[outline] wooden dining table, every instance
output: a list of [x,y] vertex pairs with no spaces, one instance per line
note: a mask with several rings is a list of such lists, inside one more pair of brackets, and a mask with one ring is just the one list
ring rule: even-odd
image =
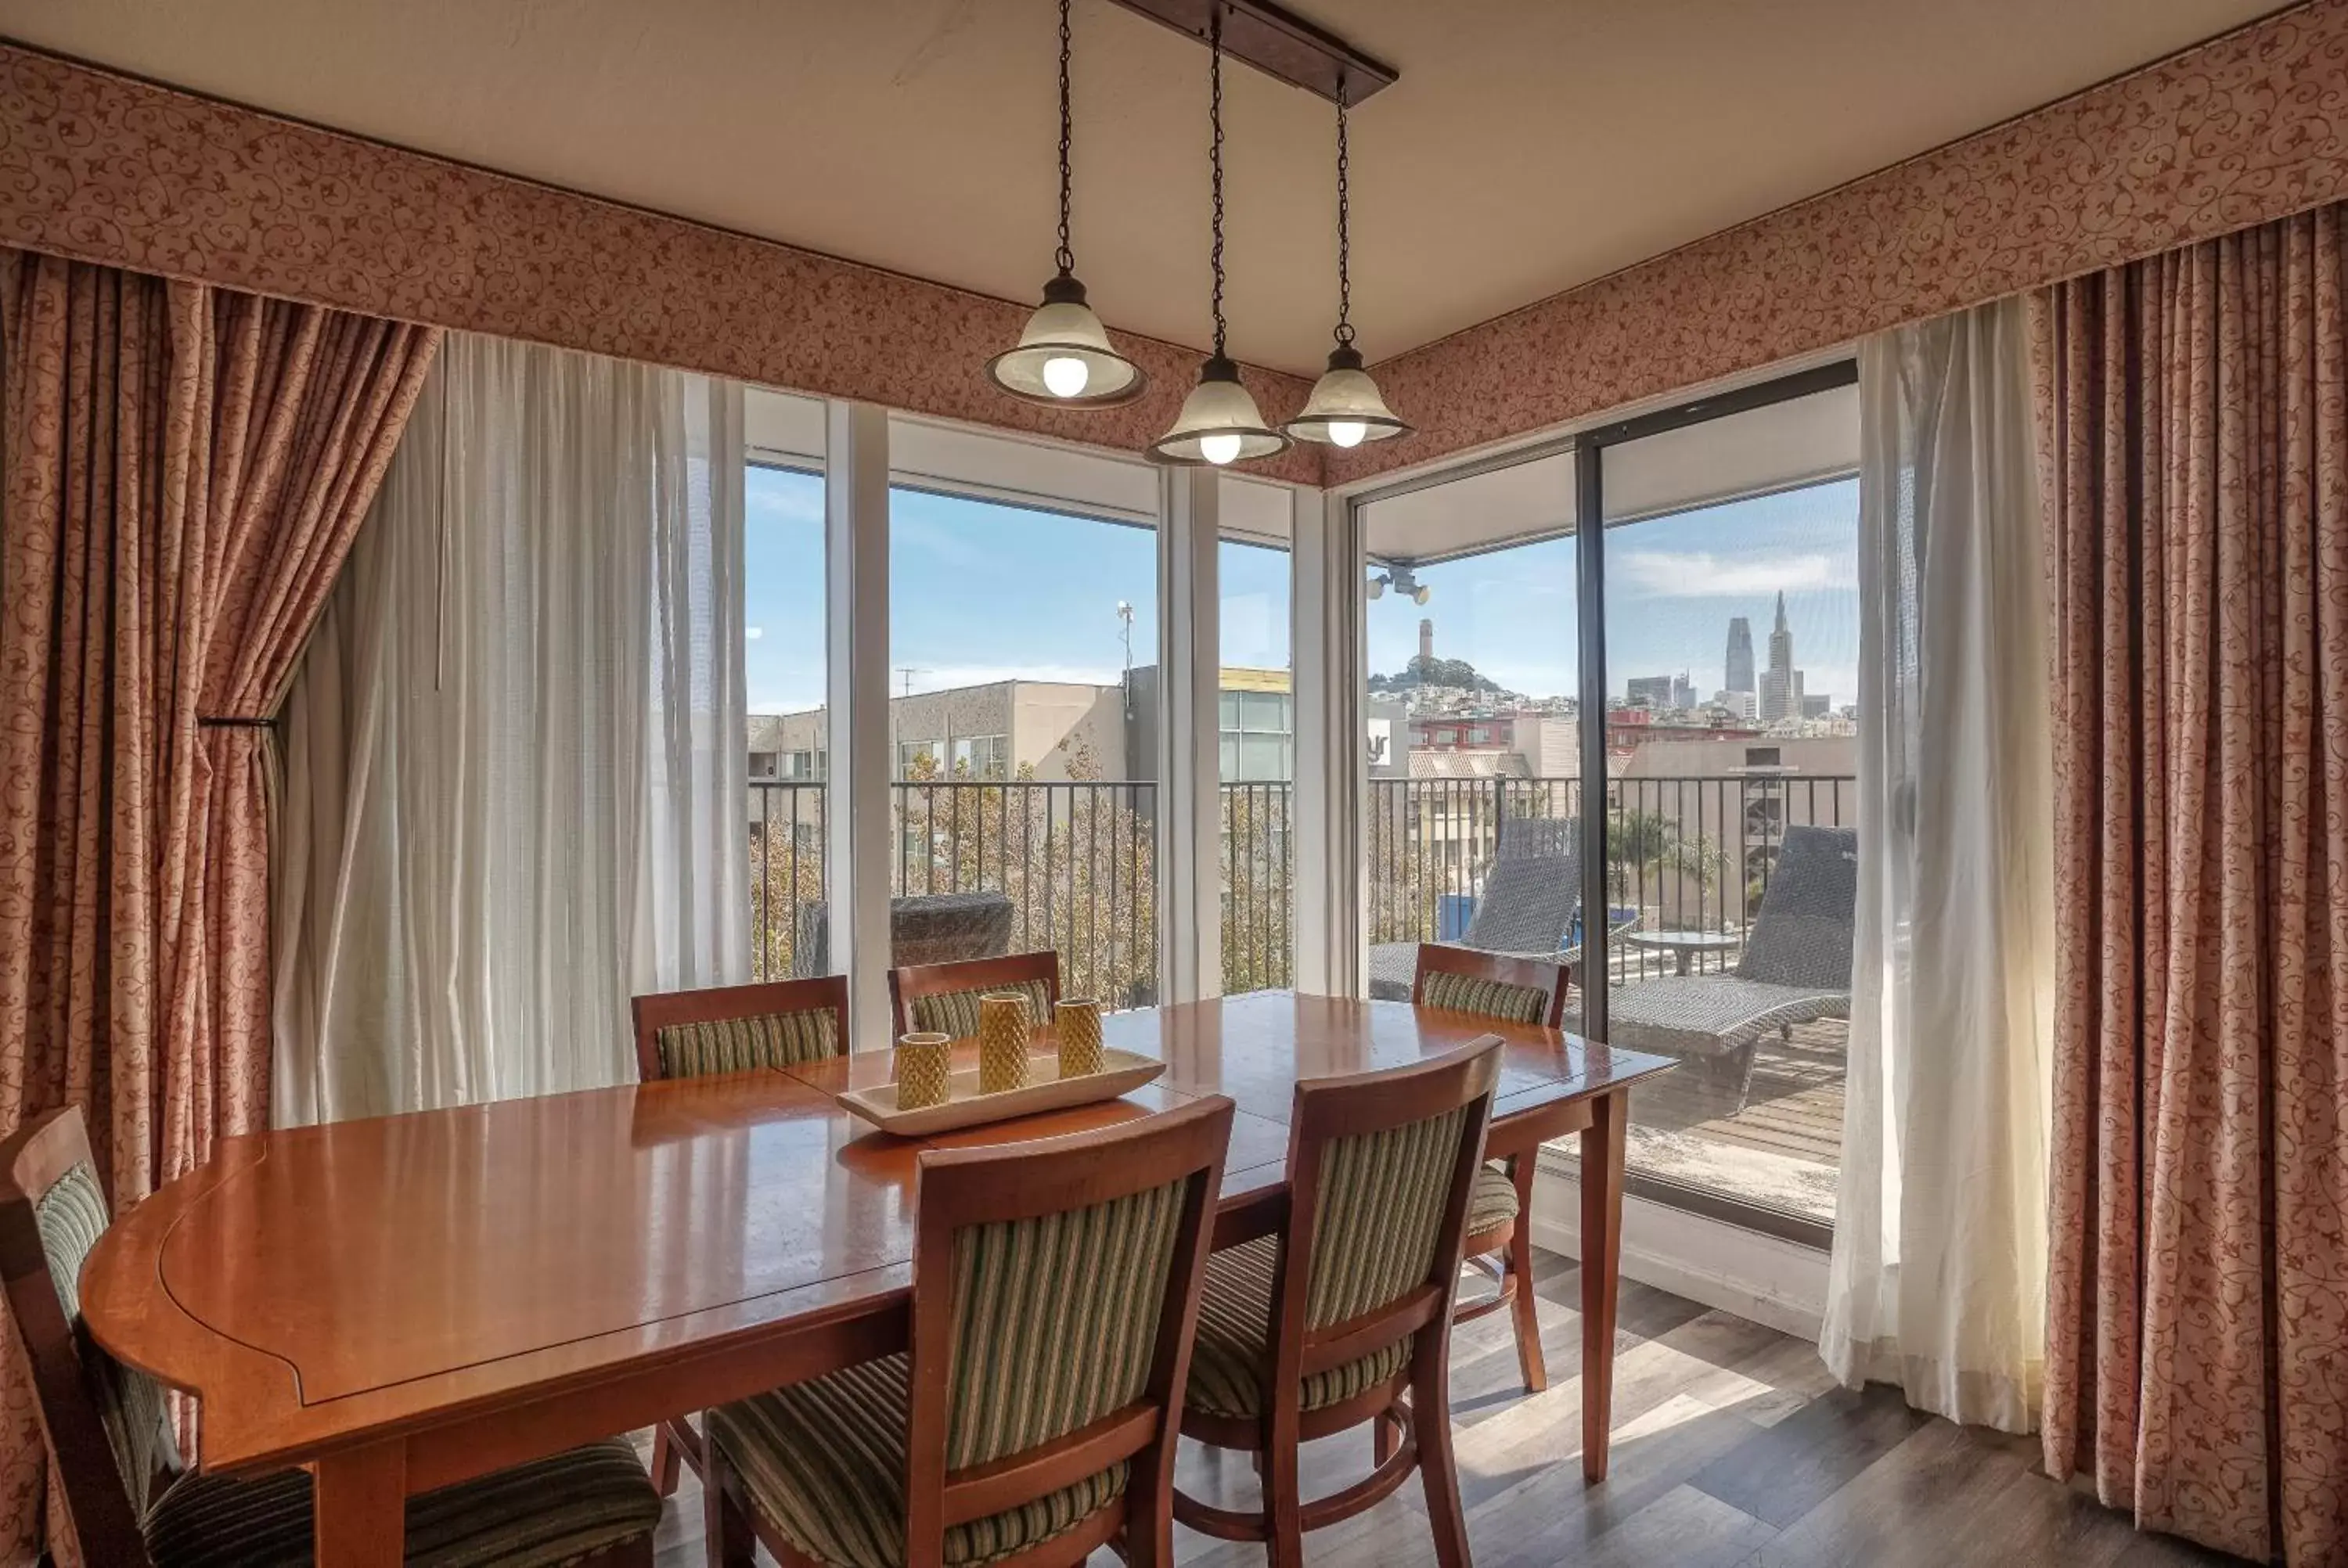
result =
[[1529,1157],[1544,1140],[1580,1132],[1584,1473],[1605,1476],[1628,1089],[1672,1064],[1554,1031],[1395,1003],[1262,992],[1110,1015],[1107,1043],[1165,1061],[1164,1076],[1121,1099],[915,1141],[883,1134],[838,1104],[841,1091],[888,1081],[889,1053],[274,1132],[222,1140],[211,1163],[169,1184],[111,1226],[87,1262],[80,1296],[88,1330],[109,1353],[200,1399],[200,1468],[235,1474],[307,1465],[314,1473],[316,1560],[327,1568],[399,1563],[405,1496],[891,1352],[905,1345],[916,1157],[922,1147],[993,1144],[1111,1125],[1216,1092],[1237,1102],[1216,1225],[1218,1246],[1276,1228],[1283,1205],[1289,1108],[1297,1079],[1397,1066],[1492,1033],[1506,1040],[1488,1151]]

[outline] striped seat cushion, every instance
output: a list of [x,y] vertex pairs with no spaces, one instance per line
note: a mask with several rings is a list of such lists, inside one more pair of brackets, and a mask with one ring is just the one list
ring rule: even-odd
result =
[[[904,1533],[909,1358],[901,1353],[720,1408],[709,1415],[708,1434],[737,1472],[753,1504],[798,1551],[829,1568],[896,1568],[905,1561]],[[1065,1533],[1124,1493],[1129,1467],[1119,1464],[1014,1510],[950,1527],[944,1533],[944,1562],[955,1568],[980,1568]]]
[[[1186,1399],[1189,1407],[1231,1419],[1261,1416],[1265,1407],[1272,1296],[1280,1262],[1279,1237],[1268,1236],[1210,1255],[1200,1308]],[[1412,1344],[1407,1337],[1356,1361],[1304,1378],[1300,1408],[1307,1412],[1337,1404],[1393,1378],[1408,1361]]]
[[913,1030],[945,1033],[956,1039],[974,1038],[978,1031],[982,999],[992,994],[1020,994],[1026,998],[1031,1024],[1043,1025],[1052,1021],[1048,987],[1040,979],[914,998],[908,1009]]
[[1469,1236],[1514,1221],[1518,1215],[1519,1206],[1514,1184],[1502,1168],[1496,1164],[1487,1164],[1478,1169],[1471,1192],[1466,1234]]
[[664,1026],[654,1032],[664,1076],[675,1078],[767,1068],[782,1068],[836,1056],[841,1052],[835,1012],[828,1007],[786,1013],[751,1016]]
[[[407,1568],[551,1568],[654,1532],[660,1522],[663,1504],[628,1441],[614,1439],[500,1471],[477,1480],[411,1496],[405,1507]],[[155,1568],[306,1568],[313,1561],[313,1493],[311,1475],[296,1469],[249,1481],[206,1474],[185,1475],[160,1497],[145,1521],[145,1536]]]
[[1542,1024],[1546,1020],[1551,1000],[1550,993],[1540,988],[1511,984],[1471,975],[1439,969],[1426,972],[1422,990],[1422,1005],[1524,1024]]

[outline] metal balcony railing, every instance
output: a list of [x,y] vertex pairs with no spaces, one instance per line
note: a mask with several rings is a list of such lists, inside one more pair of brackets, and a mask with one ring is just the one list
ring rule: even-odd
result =
[[[997,891],[1010,898],[1014,950],[1052,948],[1061,955],[1065,989],[1137,1007],[1157,999],[1156,785],[1145,782],[1003,783],[954,780],[894,784],[892,896]],[[1610,886],[1618,921],[1633,910],[1647,927],[1737,932],[1751,919],[1788,825],[1850,825],[1856,794],[1852,777],[1760,774],[1609,780]],[[1574,778],[1373,780],[1365,830],[1372,942],[1454,939],[1464,931],[1506,817],[1578,817],[1581,784]],[[1221,786],[1224,989],[1232,993],[1292,984],[1292,787],[1282,782]],[[751,781],[754,973],[761,979],[793,975],[804,910],[824,899],[827,794],[823,783]],[[1677,958],[1614,943],[1610,968],[1618,982],[1669,971]],[[1733,965],[1734,949],[1694,956],[1700,972]]]

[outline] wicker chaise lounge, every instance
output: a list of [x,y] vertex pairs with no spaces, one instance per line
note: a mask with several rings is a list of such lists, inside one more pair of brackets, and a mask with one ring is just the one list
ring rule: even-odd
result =
[[[1498,848],[1467,930],[1450,946],[1574,967],[1582,951],[1575,932],[1581,907],[1581,864],[1579,819],[1529,817],[1505,819],[1500,825]],[[1410,1000],[1417,963],[1417,941],[1374,945],[1369,951],[1369,994],[1374,999]],[[1635,917],[1617,921],[1612,928],[1617,934],[1635,924]]]
[[1735,969],[1727,974],[1668,977],[1615,988],[1608,996],[1608,1042],[1623,1049],[1677,1056],[1704,1069],[1741,1111],[1749,1090],[1758,1041],[1773,1030],[1787,1037],[1795,1024],[1849,1015],[1856,891],[1856,832],[1846,828],[1790,826],[1786,834],[1757,915]]

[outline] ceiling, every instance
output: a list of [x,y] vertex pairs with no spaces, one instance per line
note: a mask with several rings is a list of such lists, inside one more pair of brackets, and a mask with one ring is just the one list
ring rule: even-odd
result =
[[[0,34],[39,46],[350,131],[999,296],[1031,299],[1051,269],[1055,122],[1052,0],[0,0]],[[1815,193],[2278,9],[2269,0],[1291,0],[1402,74],[1354,118],[1355,312],[1365,352],[1380,359]],[[1205,52],[1103,0],[1076,0],[1076,255],[1094,302],[1111,325],[1195,345],[1207,340]],[[1310,375],[1326,352],[1334,296],[1330,107],[1240,66],[1227,73],[1231,346],[1240,357]]]

